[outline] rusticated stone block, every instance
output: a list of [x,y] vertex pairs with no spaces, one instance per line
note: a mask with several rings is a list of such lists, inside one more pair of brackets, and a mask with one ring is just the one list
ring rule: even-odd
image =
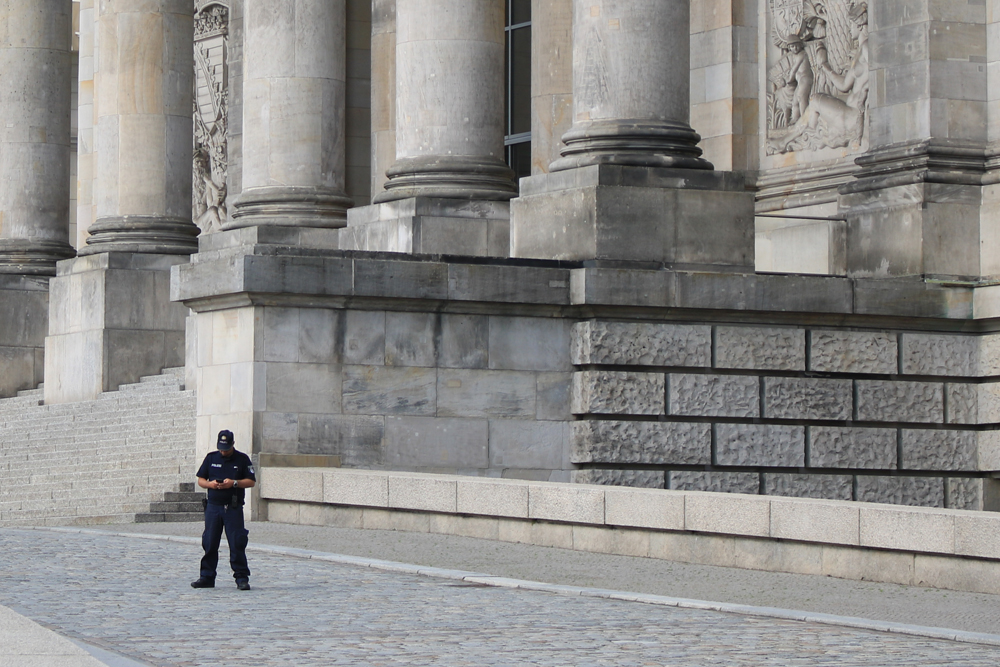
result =
[[571,477],[573,483],[644,488],[664,489],[665,485],[665,473],[661,471],[641,470],[623,470],[589,469],[587,470],[573,470]]
[[577,365],[590,364],[700,367],[709,367],[711,363],[711,327],[707,326],[642,323],[589,321],[576,324],[573,330],[572,349],[573,363]]
[[760,490],[760,475],[756,473],[731,472],[671,471],[668,474],[668,484],[670,489],[675,490],[715,492],[750,494],[758,494]]
[[859,421],[930,423],[944,423],[943,383],[873,381],[857,381],[857,417]]
[[718,424],[716,428],[716,461],[718,465],[733,466],[801,467],[805,465],[805,428],[801,426],[789,426],[746,424]]
[[972,471],[979,470],[979,435],[976,431],[914,430],[907,429],[902,431],[900,468],[911,470],[952,471]]
[[897,431],[893,429],[884,429],[837,427],[809,427],[809,466],[819,468],[894,469],[897,465]]
[[914,506],[944,507],[944,483],[941,477],[897,477],[875,476],[857,476],[857,500],[862,502],[883,503]]
[[764,473],[765,494],[770,495],[838,500],[852,500],[853,490],[853,477],[849,475],[791,474],[770,473]]
[[995,383],[977,384],[962,384],[950,383],[945,385],[947,411],[946,423],[953,424],[994,424],[1000,422],[1000,385]]
[[664,374],[599,371],[576,372],[573,377],[573,391],[572,404],[574,414],[613,414],[636,415],[656,415],[665,413],[664,384]]
[[902,374],[953,376],[974,376],[979,374],[979,365],[978,360],[980,344],[980,338],[976,336],[965,336],[930,334],[903,334],[901,338],[901,370]]
[[953,509],[981,511],[985,508],[983,501],[984,497],[983,478],[946,478],[946,507]]
[[811,338],[809,368],[813,371],[824,372],[879,374],[895,374],[897,370],[897,339],[895,335],[881,332],[858,332],[815,330],[810,333]]
[[659,422],[609,421],[579,421],[572,423],[572,463],[585,463],[706,465],[711,463],[711,426],[707,424]]
[[790,328],[725,327],[718,327],[716,331],[716,367],[720,368],[805,371],[805,330]]
[[668,377],[669,385],[669,413],[673,415],[686,416],[711,416],[745,418],[759,418],[759,380],[754,377],[716,375],[672,374]]
[[804,378],[765,378],[764,417],[778,419],[799,419],[844,421],[851,418],[853,405],[853,388],[851,380],[839,380]]

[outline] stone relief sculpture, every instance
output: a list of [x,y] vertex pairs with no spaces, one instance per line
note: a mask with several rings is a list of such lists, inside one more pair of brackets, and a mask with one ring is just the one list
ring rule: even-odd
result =
[[227,51],[229,8],[219,0],[202,0],[195,5],[195,79],[193,171],[193,218],[203,233],[219,232],[228,217],[226,206],[226,191],[228,160],[227,134],[228,114],[228,74]]
[[868,48],[868,4],[863,0],[769,0],[769,16],[772,41],[780,55],[769,67],[767,81],[767,151],[768,155],[827,148],[860,148],[865,132],[869,85]]

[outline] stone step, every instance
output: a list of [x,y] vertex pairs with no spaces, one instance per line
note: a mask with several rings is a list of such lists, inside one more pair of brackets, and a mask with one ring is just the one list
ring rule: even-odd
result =
[[163,500],[166,502],[196,502],[200,503],[202,498],[206,496],[205,492],[174,492],[168,491],[163,494]]
[[201,510],[197,512],[159,513],[136,513],[134,520],[135,523],[155,523],[168,522],[172,523],[179,522],[200,522],[204,521],[204,514]]
[[171,502],[163,501],[150,503],[150,513],[195,513],[203,511],[203,506],[201,500],[194,502]]

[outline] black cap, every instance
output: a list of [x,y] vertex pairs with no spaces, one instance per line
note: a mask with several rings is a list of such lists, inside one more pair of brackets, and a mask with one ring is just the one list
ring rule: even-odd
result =
[[223,430],[219,432],[218,437],[217,446],[220,451],[227,451],[234,448],[235,439],[233,433],[228,430]]

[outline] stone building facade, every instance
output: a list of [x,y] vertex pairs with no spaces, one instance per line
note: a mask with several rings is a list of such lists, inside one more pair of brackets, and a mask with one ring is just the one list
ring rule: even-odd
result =
[[1000,3],[865,0],[125,0],[79,3],[77,234],[69,235],[71,63],[70,0],[39,0],[29,9],[0,0],[0,115],[0,211],[0,356],[3,396],[44,381],[46,403],[80,402],[166,367],[187,365],[187,384],[198,391],[198,450],[226,427],[254,453],[339,456],[344,465],[535,479],[804,496],[977,509],[1000,507],[994,474],[1000,474],[1000,295],[996,205]]

